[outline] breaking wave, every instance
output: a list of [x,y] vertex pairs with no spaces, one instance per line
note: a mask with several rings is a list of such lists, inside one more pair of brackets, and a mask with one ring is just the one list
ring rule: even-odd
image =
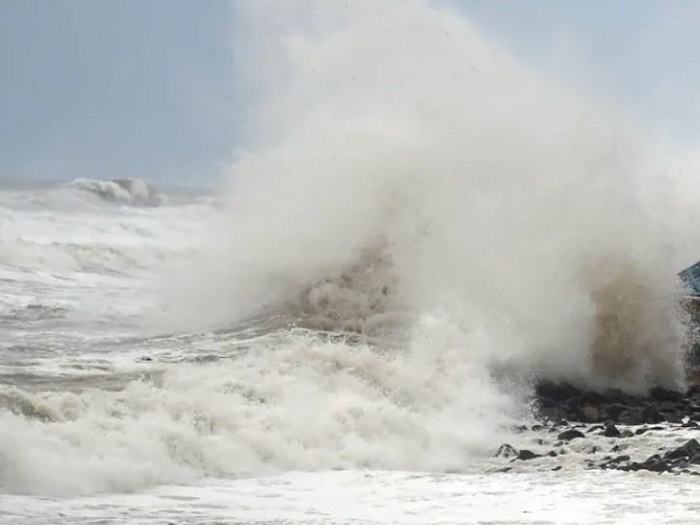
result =
[[655,200],[657,159],[646,153],[646,144],[609,108],[597,107],[582,96],[570,94],[485,40],[465,19],[421,1],[405,5],[384,1],[367,6],[315,6],[312,28],[302,23],[309,8],[283,10],[269,27],[262,6],[249,8],[262,34],[274,36],[256,44],[267,54],[266,79],[271,65],[280,66],[276,84],[267,86],[267,98],[259,113],[258,146],[233,164],[227,216],[212,229],[219,232],[189,274],[180,304],[194,306],[178,313],[178,322],[224,326],[258,313],[286,311],[304,325],[332,330],[381,331],[384,323],[407,327],[425,315],[442,314],[485,348],[464,347],[463,359],[486,352],[489,368],[581,383],[589,387],[614,386],[637,391],[655,384],[676,387],[683,383],[682,326],[678,319],[676,267],[666,225],[668,201]]
[[135,178],[126,178],[124,179],[103,180],[89,179],[77,179],[68,184],[69,186],[94,195],[107,202],[121,205],[140,206],[160,206],[168,203],[167,197],[156,190],[156,188],[141,179]]

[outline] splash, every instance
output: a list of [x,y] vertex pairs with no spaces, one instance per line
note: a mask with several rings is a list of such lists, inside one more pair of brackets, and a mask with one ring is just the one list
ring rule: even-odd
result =
[[[306,293],[315,307],[333,304],[338,327],[346,327],[375,309],[402,312],[406,322],[440,311],[467,334],[479,334],[493,367],[594,385],[641,389],[656,383],[676,387],[682,380],[675,278],[660,203],[647,198],[657,181],[641,142],[616,115],[560,88],[486,40],[464,17],[424,2],[399,3],[383,1],[349,6],[322,4],[278,13],[270,26],[260,4],[245,14],[271,38],[259,45],[267,58],[267,97],[259,112],[258,146],[232,166],[229,212],[212,249],[200,263],[207,275],[190,299],[200,309],[206,305],[207,321],[226,323],[272,306],[289,303]],[[368,288],[337,285],[344,272],[367,262],[366,252],[379,245],[385,261],[380,280]],[[465,360],[475,350],[464,348]],[[363,298],[350,299],[353,289]]]

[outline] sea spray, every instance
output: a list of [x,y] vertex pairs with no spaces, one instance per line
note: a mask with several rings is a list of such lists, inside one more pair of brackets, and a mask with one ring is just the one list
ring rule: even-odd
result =
[[[274,306],[297,304],[299,295],[361,263],[368,247],[380,246],[391,269],[381,274],[389,281],[371,289],[391,296],[381,307],[404,312],[407,322],[439,310],[466,333],[481,333],[492,364],[521,374],[581,382],[590,386],[642,389],[656,383],[674,387],[682,381],[680,330],[675,306],[677,290],[668,241],[662,234],[658,203],[639,198],[658,182],[640,150],[644,143],[626,129],[615,114],[567,93],[484,39],[464,17],[424,2],[381,1],[345,7],[340,4],[305,4],[303,21],[295,7],[277,14],[271,26],[264,5],[242,10],[252,25],[270,32],[269,39],[256,44],[266,51],[265,78],[275,78],[259,111],[258,146],[233,165],[228,210],[210,249],[201,260],[187,300],[206,316],[197,321],[224,325]],[[338,328],[352,325],[356,312],[334,312]],[[465,347],[464,360],[476,350]],[[325,304],[338,304],[326,294]]]

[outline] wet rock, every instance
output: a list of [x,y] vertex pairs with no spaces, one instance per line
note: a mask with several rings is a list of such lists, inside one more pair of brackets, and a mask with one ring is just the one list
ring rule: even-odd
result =
[[625,429],[619,433],[621,438],[626,438],[633,437],[634,435],[632,431],[628,429]]
[[644,423],[649,423],[653,424],[663,422],[664,418],[656,407],[652,405],[647,405],[642,411],[641,415]]
[[542,382],[536,386],[535,393],[539,399],[546,399],[563,403],[574,397],[580,396],[580,391],[576,388],[570,385],[561,383]]
[[592,425],[586,432],[587,434],[599,430],[604,430],[605,427],[602,425]]
[[560,465],[558,466],[557,466],[551,469],[553,471],[558,471],[562,469],[562,466]]
[[502,457],[507,458],[516,457],[519,455],[517,450],[509,444],[502,444],[498,449],[494,457]]
[[656,404],[657,409],[662,412],[674,412],[678,410],[679,406],[681,406],[680,402],[674,401],[662,401]]
[[517,455],[517,459],[525,461],[541,457],[543,457],[539,454],[537,454],[531,451],[526,449],[521,449]]
[[682,414],[678,413],[670,414],[663,413],[664,421],[668,423],[678,424],[682,423],[682,418],[683,420]]
[[609,437],[620,437],[621,435],[620,431],[615,426],[614,422],[609,420],[610,421],[606,421],[604,425],[605,427],[603,434],[604,436]]
[[570,441],[577,438],[583,438],[585,437],[583,433],[575,429],[570,429],[558,434],[557,439],[564,441]]
[[628,409],[628,407],[622,404],[615,403],[610,405],[604,406],[601,410],[601,417],[605,419],[611,420],[615,420],[619,417],[622,412]]
[[643,415],[641,410],[630,408],[631,409],[626,409],[619,415],[617,419],[617,423],[628,425],[640,425],[645,423]]
[[683,445],[664,454],[664,459],[670,459],[685,458],[689,459],[700,452],[700,444],[696,439],[691,439]]
[[654,472],[667,472],[671,470],[670,466],[658,455],[653,455],[641,463],[635,462],[629,464],[629,465],[618,467],[620,470],[631,471],[646,470]]
[[642,435],[648,431],[664,430],[664,427],[660,426],[656,426],[648,427],[644,426],[646,427],[642,427],[635,430],[634,434],[638,435]]
[[611,389],[606,392],[606,396],[610,403],[614,404],[623,405],[627,403],[631,400],[631,395],[625,394],[622,390],[618,389]]
[[668,390],[661,387],[655,387],[649,392],[649,396],[653,399],[657,401],[664,402],[671,402],[676,403],[682,401],[684,398],[684,394],[680,392],[676,391]]
[[618,467],[621,463],[630,462],[630,456],[626,455],[621,455],[610,459],[609,459],[601,463],[600,467],[604,469],[614,468]]

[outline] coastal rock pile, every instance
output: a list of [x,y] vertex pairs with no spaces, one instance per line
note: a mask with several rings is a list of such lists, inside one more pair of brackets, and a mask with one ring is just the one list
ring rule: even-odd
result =
[[692,421],[691,425],[697,425],[694,420],[700,420],[700,387],[694,385],[685,393],[668,390],[658,387],[651,390],[647,396],[636,396],[627,394],[619,390],[610,390],[603,392],[582,391],[570,385],[562,384],[543,383],[537,386],[535,393],[535,408],[537,416],[544,421],[556,422],[563,419],[587,423],[603,423],[609,420],[617,424],[631,425],[654,424],[665,422],[672,423],[681,423],[685,419]]
[[[615,389],[602,392],[584,391],[567,384],[542,383],[536,388],[533,406],[538,423],[529,427],[524,425],[516,428],[517,432],[535,436],[533,450],[528,448],[518,449],[508,444],[501,445],[495,455],[516,465],[524,460],[552,470],[560,470],[565,462],[556,460],[574,454],[582,459],[586,467],[606,470],[662,472],[700,476],[700,386],[693,386],[685,393],[656,388],[643,396],[634,396]],[[514,467],[508,466],[496,470],[506,472]]]

